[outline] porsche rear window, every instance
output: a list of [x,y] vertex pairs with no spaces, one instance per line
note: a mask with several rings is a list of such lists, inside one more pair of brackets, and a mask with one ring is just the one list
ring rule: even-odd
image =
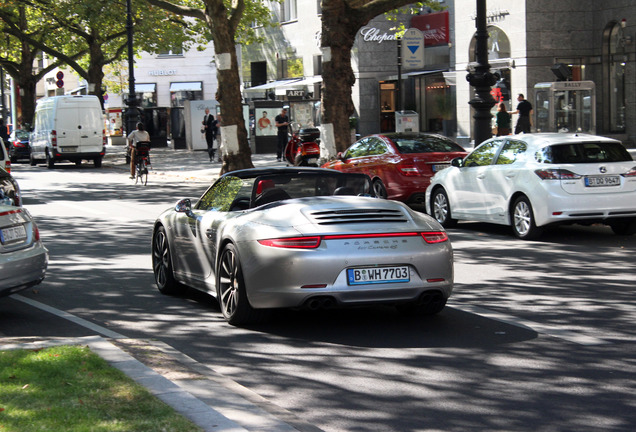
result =
[[543,148],[535,154],[535,158],[539,162],[550,164],[578,164],[604,162],[616,162],[633,161],[632,157],[622,144],[614,142],[583,142],[579,143],[557,144]]

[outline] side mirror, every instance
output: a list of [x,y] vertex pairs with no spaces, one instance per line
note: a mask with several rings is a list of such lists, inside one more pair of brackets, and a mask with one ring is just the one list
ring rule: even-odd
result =
[[451,166],[456,167],[463,167],[463,158],[459,157],[451,160]]
[[175,210],[178,213],[184,213],[189,217],[193,217],[191,201],[190,199],[183,199],[176,203]]

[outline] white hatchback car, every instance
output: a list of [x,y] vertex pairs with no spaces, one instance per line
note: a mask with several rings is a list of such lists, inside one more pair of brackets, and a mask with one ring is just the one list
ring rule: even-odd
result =
[[620,141],[592,135],[555,133],[517,135],[493,138],[484,142],[463,159],[454,159],[450,167],[436,174],[426,192],[426,210],[445,227],[453,226],[459,220],[480,221],[512,226],[514,234],[521,239],[536,239],[542,232],[542,228],[549,225],[578,223],[582,224],[601,223],[608,224],[617,235],[628,235],[636,233],[636,163]]

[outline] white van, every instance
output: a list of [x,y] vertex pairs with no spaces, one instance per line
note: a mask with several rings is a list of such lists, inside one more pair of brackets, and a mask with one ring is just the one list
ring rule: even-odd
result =
[[78,165],[84,160],[92,160],[96,167],[101,167],[105,149],[106,139],[104,131],[104,117],[98,97],[93,95],[75,95],[73,96],[59,96],[44,98],[37,101],[34,122],[34,126],[30,139],[30,162],[32,166],[41,161],[46,161],[48,168],[53,168],[56,161],[69,161],[74,162]]

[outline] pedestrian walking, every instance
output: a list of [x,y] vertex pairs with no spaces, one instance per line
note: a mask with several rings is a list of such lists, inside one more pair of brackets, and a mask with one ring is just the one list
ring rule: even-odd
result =
[[206,141],[209,158],[210,163],[214,161],[214,156],[215,152],[214,145],[214,141],[216,137],[218,129],[218,123],[210,113],[209,108],[205,108],[205,115],[202,123],[203,125],[202,132],[204,132]]
[[501,102],[498,106],[498,110],[496,116],[496,121],[497,131],[496,136],[501,136],[510,135],[511,129],[511,116],[507,111],[505,103]]
[[287,115],[287,109],[283,108],[280,114],[275,117],[275,125],[278,129],[277,161],[281,161],[283,153],[287,144],[288,138],[288,134],[289,118]]
[[532,105],[525,98],[523,94],[519,94],[517,99],[519,103],[516,110],[510,114],[517,114],[519,115],[515,129],[515,134],[524,133],[531,133],[531,116],[533,109]]

